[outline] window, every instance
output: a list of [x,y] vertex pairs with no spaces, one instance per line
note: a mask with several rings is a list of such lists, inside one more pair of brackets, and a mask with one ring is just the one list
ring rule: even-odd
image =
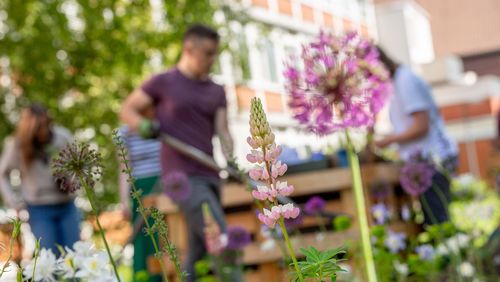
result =
[[262,65],[264,78],[272,82],[278,82],[276,63],[275,51],[273,42],[267,38],[264,38],[260,43],[259,50],[261,55],[262,61]]

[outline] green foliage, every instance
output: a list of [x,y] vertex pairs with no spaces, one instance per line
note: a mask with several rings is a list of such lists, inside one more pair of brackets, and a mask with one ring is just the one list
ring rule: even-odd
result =
[[299,268],[304,278],[313,278],[317,281],[325,281],[324,279],[328,278],[332,281],[336,281],[337,272],[344,271],[338,264],[338,262],[343,260],[337,257],[346,253],[342,248],[331,249],[323,251],[320,251],[313,247],[306,248],[308,249],[301,248],[301,253],[305,256],[305,260],[298,261]]
[[340,216],[335,217],[333,221],[333,225],[335,229],[335,231],[344,231],[350,228],[351,224],[352,224],[351,220],[348,216],[344,215],[340,215]]
[[[98,196],[108,202],[117,202],[117,164],[110,136],[111,130],[119,125],[117,113],[124,98],[151,73],[172,66],[179,56],[182,35],[188,25],[194,22],[211,23],[215,7],[211,0],[161,1],[163,7],[151,7],[150,0],[22,0],[2,0],[0,4],[0,51],[0,75],[10,73],[11,84],[0,86],[0,141],[12,132],[19,107],[34,100],[48,106],[57,123],[75,132],[84,132],[82,141],[93,140],[106,161],[103,182]],[[153,19],[157,15],[164,18],[163,24]],[[159,64],[151,63],[159,58]]]

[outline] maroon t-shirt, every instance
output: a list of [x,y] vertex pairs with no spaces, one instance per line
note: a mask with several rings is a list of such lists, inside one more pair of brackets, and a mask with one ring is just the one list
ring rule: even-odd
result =
[[[226,107],[226,101],[224,88],[210,80],[204,81],[193,80],[183,75],[176,67],[166,72],[154,75],[140,87],[153,99],[156,117],[160,124],[161,131],[199,149],[209,155],[213,156],[212,138],[215,132],[215,116],[217,109]],[[176,170],[182,171],[189,176],[201,176],[218,177],[218,173],[197,162],[183,155],[167,145],[163,144],[161,152],[161,161],[163,174]]]

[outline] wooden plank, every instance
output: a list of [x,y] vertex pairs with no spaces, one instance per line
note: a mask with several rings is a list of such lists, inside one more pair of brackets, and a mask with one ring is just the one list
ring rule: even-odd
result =
[[[325,169],[325,170],[288,175],[283,178],[290,184],[294,185],[295,189],[293,196],[298,196],[311,195],[324,192],[340,191],[344,191],[351,188],[352,181],[351,176],[350,169],[346,168]],[[394,183],[399,181],[399,167],[394,164],[376,164],[374,165],[367,165],[362,167],[363,179],[366,191],[367,184],[376,181],[384,181],[390,183]],[[224,207],[232,207],[236,206],[249,205],[253,203],[253,198],[244,185],[233,183],[225,185],[222,190],[222,202]],[[177,207],[169,198],[162,194],[157,196],[151,196],[156,198],[157,208],[164,213],[168,213],[177,212]]]
[[[300,238],[291,237],[291,240],[300,243],[293,246],[296,254],[300,254],[300,247],[313,246],[320,250],[338,247],[347,239],[354,239],[359,237],[357,232],[352,230],[343,232],[327,232],[325,235],[323,240],[317,240],[316,234],[305,234],[300,236]],[[262,264],[268,262],[273,262],[282,258],[282,255],[277,244],[274,248],[267,250],[261,250],[261,243],[255,242],[249,245],[244,249],[243,262],[246,264]]]

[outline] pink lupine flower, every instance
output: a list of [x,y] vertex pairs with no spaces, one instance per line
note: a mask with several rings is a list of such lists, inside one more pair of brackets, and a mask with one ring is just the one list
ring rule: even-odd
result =
[[292,185],[288,185],[287,182],[285,182],[277,181],[275,185],[276,185],[276,189],[278,194],[283,196],[287,196],[291,194],[294,190],[294,188]]
[[277,201],[277,196],[288,196],[293,192],[294,187],[286,182],[277,180],[278,177],[283,176],[287,169],[287,165],[277,160],[282,152],[282,147],[275,144],[275,137],[271,130],[261,104],[257,98],[253,98],[251,106],[250,127],[250,132],[252,136],[247,139],[248,144],[252,147],[251,153],[247,155],[247,160],[252,163],[256,164],[249,172],[249,176],[256,181],[263,181],[263,185],[258,185],[256,189],[252,191],[252,195],[256,200],[265,201],[272,204],[268,208],[264,208],[258,215],[258,219],[264,224],[273,228],[278,220],[296,218],[301,211],[292,204],[279,205]]
[[260,163],[264,161],[264,158],[263,153],[257,150],[252,150],[250,154],[247,154],[246,159],[251,163]]
[[270,189],[269,187],[265,186],[258,186],[257,189],[252,191],[252,194],[254,197],[255,198],[263,201],[266,200],[272,201],[277,195],[279,193],[274,189]]
[[282,147],[281,146],[277,146],[274,144],[272,144],[265,156],[265,161],[274,161],[278,158],[282,151]]
[[293,204],[289,203],[282,206],[281,207],[281,214],[282,214],[284,218],[295,218],[299,215],[300,211],[300,209],[296,207],[293,206]]
[[281,161],[278,161],[272,165],[271,170],[272,178],[276,178],[279,176],[283,176],[287,169],[287,165],[286,164],[282,164]]

